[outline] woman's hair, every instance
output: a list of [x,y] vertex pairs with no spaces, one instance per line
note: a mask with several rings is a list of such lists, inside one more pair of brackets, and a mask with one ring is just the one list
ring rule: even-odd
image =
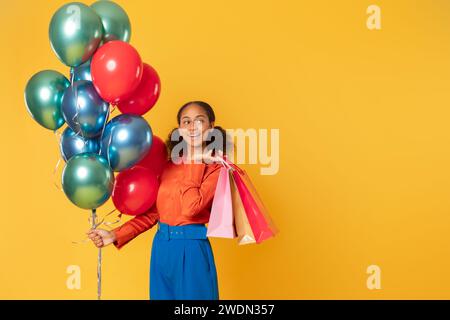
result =
[[[227,134],[225,129],[219,126],[214,126],[210,132],[209,132],[205,142],[206,142],[206,149],[213,149],[213,155],[215,154],[214,150],[219,150],[223,152],[224,155],[228,154],[232,149],[232,144],[231,140]],[[179,152],[178,156],[183,156],[183,151],[187,146],[177,127],[171,130],[166,141],[166,146],[168,150],[168,155],[170,160],[172,151],[177,144],[182,143],[182,147]],[[215,122],[215,114],[212,108],[208,103],[201,101],[191,101],[186,103],[178,110],[177,117],[177,122],[179,126],[181,122],[181,115],[185,108],[193,104],[200,106],[204,110],[207,115],[209,122]],[[219,137],[219,141],[215,142],[217,137]]]

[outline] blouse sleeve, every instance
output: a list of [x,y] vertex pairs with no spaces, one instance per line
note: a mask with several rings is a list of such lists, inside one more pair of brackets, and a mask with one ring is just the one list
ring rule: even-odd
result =
[[181,214],[188,217],[192,217],[203,211],[205,209],[212,203],[219,174],[222,166],[218,164],[210,164],[211,170],[207,167],[208,165],[204,163],[196,164],[197,163],[192,163],[185,166],[186,169],[185,176],[181,184],[180,192],[181,202]]
[[117,228],[113,229],[116,239],[114,243],[113,243],[117,249],[120,249],[126,244],[137,236],[153,227],[159,220],[159,214],[156,209],[156,202],[148,211],[144,213],[133,218]]

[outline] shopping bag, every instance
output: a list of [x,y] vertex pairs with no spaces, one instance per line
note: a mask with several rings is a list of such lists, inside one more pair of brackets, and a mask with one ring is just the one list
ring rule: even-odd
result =
[[235,238],[236,234],[234,226],[234,221],[232,203],[229,174],[227,167],[221,167],[212,204],[210,218],[208,223],[207,232],[207,237]]
[[244,206],[241,199],[234,179],[230,170],[229,174],[230,176],[230,184],[233,212],[235,227],[238,239],[238,244],[241,245],[255,243],[256,241],[251,228],[250,224],[246,215]]
[[273,233],[274,235],[278,233],[279,231],[271,217],[268,212],[268,210],[264,204],[261,197],[259,195],[254,185],[251,181],[248,175],[245,171],[241,169],[243,171],[243,175],[240,176],[243,180],[246,187],[247,187],[250,194],[256,203],[260,211],[264,217],[266,222]]
[[235,182],[247,216],[250,225],[257,244],[272,237],[279,232],[269,215],[267,210],[250,179],[246,172],[224,157],[223,160],[231,169],[232,175]]

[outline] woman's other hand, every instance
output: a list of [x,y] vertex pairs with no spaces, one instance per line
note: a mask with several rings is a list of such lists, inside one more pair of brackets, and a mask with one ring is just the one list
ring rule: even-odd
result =
[[217,150],[218,155],[217,156],[213,156],[212,154],[213,148],[202,153],[200,151],[194,154],[193,156],[187,157],[187,161],[190,162],[199,163],[204,162],[208,164],[213,163],[220,163],[224,160],[222,160],[223,156],[223,152],[219,150]]

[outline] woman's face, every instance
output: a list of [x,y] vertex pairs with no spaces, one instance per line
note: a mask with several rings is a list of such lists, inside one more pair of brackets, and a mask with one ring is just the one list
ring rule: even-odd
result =
[[213,127],[214,123],[209,121],[208,117],[204,109],[196,104],[192,104],[184,108],[183,112],[181,113],[179,129],[181,134],[183,138],[189,146],[202,146],[205,139],[207,135],[207,131]]

